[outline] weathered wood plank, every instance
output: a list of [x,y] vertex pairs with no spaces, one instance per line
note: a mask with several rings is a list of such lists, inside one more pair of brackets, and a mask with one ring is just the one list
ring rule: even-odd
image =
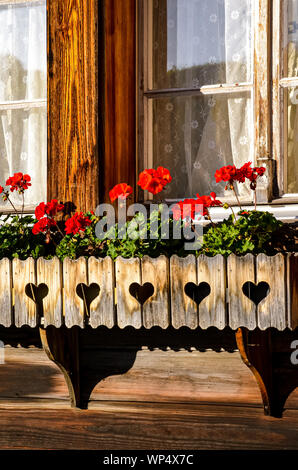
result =
[[298,253],[291,253],[293,254],[288,254],[287,259],[287,292],[288,306],[287,304],[288,310],[288,324],[289,328],[294,329],[298,327]]
[[85,323],[85,314],[86,312],[83,300],[78,295],[76,290],[78,285],[81,283],[87,284],[87,266],[85,258],[82,257],[77,260],[73,260],[66,258],[63,263],[63,273],[64,295],[64,306],[65,326],[70,327],[76,325],[83,327]]
[[[297,410],[287,410],[285,418],[279,420],[265,417],[261,408],[242,406],[191,404],[167,404],[119,402],[103,402],[94,404],[88,412],[80,412],[68,409],[66,405],[57,400],[36,402],[28,400],[20,403],[0,403],[0,437],[2,449],[85,450],[122,450],[166,449],[175,451],[179,449],[220,450],[233,450],[237,449],[248,450],[297,450],[298,416]],[[95,454],[97,463],[102,458]]]
[[40,284],[44,283],[48,288],[48,295],[43,300],[44,326],[52,325],[59,328],[63,322],[63,292],[62,269],[62,265],[59,259],[56,257],[50,260],[46,260],[40,257],[37,261],[37,283]]
[[93,283],[98,284],[100,289],[99,294],[92,302],[90,306],[90,315],[89,324],[94,328],[103,325],[111,329],[116,323],[114,296],[114,291],[115,287],[114,280],[114,265],[112,260],[110,257],[100,258],[91,257],[88,261],[88,270],[89,286]]
[[166,256],[161,256],[155,259],[146,256],[141,260],[142,280],[142,284],[149,282],[154,286],[154,294],[147,300],[143,306],[143,326],[146,328],[150,328],[154,326],[159,326],[162,328],[167,328],[170,323],[169,287],[169,260]]
[[255,303],[246,296],[244,294],[242,290],[243,285],[247,282],[255,283],[255,258],[253,255],[249,254],[243,257],[232,254],[227,258],[228,284],[229,318],[229,325],[232,329],[236,329],[240,327],[245,327],[249,329],[253,329],[257,327],[256,307]]
[[102,15],[104,19],[101,34],[103,44],[101,54],[103,59],[101,64],[102,70],[103,94],[102,103],[104,119],[104,159],[105,163],[102,168],[102,179],[104,187],[104,200],[109,201],[109,190],[116,184],[122,181],[126,182],[134,188],[136,181],[136,105],[137,88],[136,73],[136,13],[138,2],[134,0],[103,0],[99,3],[102,7]]
[[131,295],[129,290],[131,285],[135,283],[141,284],[141,275],[140,260],[136,258],[126,259],[119,257],[115,261],[116,282],[117,304],[117,322],[119,327],[123,328],[127,326],[132,326],[139,329],[142,325],[142,311],[140,303]]
[[199,306],[199,326],[204,329],[213,326],[222,329],[227,325],[226,310],[226,265],[225,260],[222,256],[218,255],[214,257],[208,257],[200,254],[197,261],[197,267],[198,285],[201,283],[208,283],[210,287],[210,294],[202,300]]
[[183,326],[186,326],[192,329],[196,328],[198,325],[198,309],[197,305],[185,292],[185,285],[188,283],[192,283],[197,284],[197,276],[196,259],[194,255],[189,255],[184,258],[180,258],[175,255],[170,258],[170,274],[171,296],[171,317],[173,328],[179,328]]
[[13,277],[14,299],[14,303],[15,325],[19,327],[26,325],[33,327],[37,326],[37,308],[36,304],[25,292],[26,285],[31,283],[36,284],[35,262],[33,258],[29,258],[23,261],[15,258],[12,263],[13,267]]
[[0,261],[0,324],[6,327],[10,327],[13,323],[12,306],[12,270],[11,261],[6,258],[1,260]]
[[56,198],[63,201],[71,201],[80,210],[94,210],[99,202],[99,182],[100,174],[98,160],[99,147],[98,142],[98,57],[98,1],[91,0],[51,0],[47,6],[48,58],[48,198]]
[[287,327],[286,296],[286,275],[284,254],[279,253],[274,256],[267,256],[263,254],[259,254],[256,258],[256,263],[257,269],[256,273],[257,277],[257,283],[266,282],[270,285],[270,291],[267,297],[262,300],[258,305],[257,311],[258,321],[258,327],[262,330],[272,327],[281,330],[285,329]]

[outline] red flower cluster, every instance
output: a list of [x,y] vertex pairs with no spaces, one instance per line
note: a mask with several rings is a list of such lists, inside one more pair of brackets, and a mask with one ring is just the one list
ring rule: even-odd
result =
[[51,228],[52,227],[56,226],[56,223],[54,219],[46,217],[45,217],[43,218],[42,218],[33,226],[32,231],[33,234],[36,235],[40,233],[44,233],[49,231]]
[[125,183],[120,183],[115,186],[109,191],[109,195],[111,202],[113,202],[117,199],[119,198],[123,200],[127,199],[128,196],[132,194],[133,190],[132,187]]
[[173,208],[173,216],[174,220],[179,220],[181,216],[182,220],[187,217],[193,220],[195,219],[196,214],[200,214],[203,216],[209,216],[209,208],[216,206],[222,206],[222,202],[216,199],[216,193],[212,192],[211,191],[210,196],[201,196],[197,193],[197,199],[186,199],[176,204]]
[[217,183],[223,181],[229,183],[226,187],[230,186],[230,189],[233,189],[233,183],[236,182],[244,183],[246,178],[251,182],[250,189],[256,189],[256,181],[259,176],[263,176],[266,170],[264,167],[257,167],[251,168],[252,161],[244,164],[241,168],[236,168],[236,165],[231,165],[225,166],[216,171],[214,175]]
[[157,170],[153,169],[147,169],[140,173],[139,178],[138,185],[144,190],[146,190],[155,195],[161,192],[167,184],[171,182],[172,178],[168,169],[160,166]]
[[74,234],[74,235],[80,232],[81,231],[85,231],[86,227],[91,225],[92,221],[88,217],[84,216],[82,212],[77,212],[70,218],[66,221],[65,225],[66,229],[65,230],[66,234]]
[[51,228],[57,225],[55,220],[52,218],[64,209],[64,204],[59,204],[57,200],[53,198],[53,200],[46,204],[43,202],[38,205],[35,210],[35,216],[38,221],[34,226],[31,233],[35,234],[48,232]]
[[31,182],[31,178],[29,175],[21,173],[13,173],[15,174],[11,177],[7,179],[6,184],[8,186],[10,186],[10,191],[12,192],[15,190],[19,191],[19,193],[23,193],[31,185],[30,180]]
[[4,190],[4,189],[0,184],[0,195]]
[[58,214],[57,213],[62,211],[64,209],[64,205],[63,204],[59,204],[57,200],[53,198],[53,200],[46,204],[43,202],[38,205],[35,210],[35,215],[37,220],[39,220],[46,215],[52,217],[53,217]]

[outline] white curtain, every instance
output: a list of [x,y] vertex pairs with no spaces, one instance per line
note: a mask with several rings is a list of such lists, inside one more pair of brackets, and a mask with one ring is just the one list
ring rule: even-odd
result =
[[[46,99],[46,1],[37,2],[11,3],[11,5],[0,5],[0,185],[4,185],[7,178],[17,171],[29,174],[32,179],[32,186],[26,193],[26,205],[35,205],[46,197],[47,120],[46,113],[46,104],[39,101]],[[19,106],[16,102],[30,101],[27,106]],[[13,193],[12,197],[15,203],[20,201],[17,195]]]
[[[252,0],[158,0],[155,4],[155,14],[159,19],[154,28],[153,77],[153,85],[157,88],[194,88],[222,83],[234,84],[252,81],[251,59],[252,55]],[[224,165],[230,164],[241,165],[252,158],[253,130],[251,95],[248,91],[242,93],[156,99],[153,104],[153,116],[154,128],[153,143],[154,163],[163,164],[170,169],[174,177],[167,191],[167,198],[194,196],[197,192],[204,194],[214,190],[220,195],[224,194],[224,185],[217,185],[214,178],[215,170]],[[249,187],[240,185],[239,190],[241,195],[245,196],[249,194]],[[167,29],[167,38],[162,37],[160,33],[162,27]]]

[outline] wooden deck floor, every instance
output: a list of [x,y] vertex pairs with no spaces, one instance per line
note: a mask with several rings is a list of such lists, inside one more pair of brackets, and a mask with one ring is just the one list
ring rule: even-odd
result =
[[165,449],[212,449],[298,449],[298,388],[287,401],[287,408],[282,419],[264,417],[258,388],[253,377],[236,353],[221,352],[151,351],[144,350],[139,352],[134,366],[126,375],[110,377],[97,386],[92,395],[92,400],[87,411],[70,409],[67,400],[67,389],[62,375],[57,367],[48,360],[43,351],[33,348],[27,349],[6,347],[5,352],[5,364],[0,364],[0,449],[121,449]]

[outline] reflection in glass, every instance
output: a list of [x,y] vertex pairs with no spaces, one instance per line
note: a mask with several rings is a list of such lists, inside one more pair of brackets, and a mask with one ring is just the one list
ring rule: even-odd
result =
[[287,37],[286,52],[287,50],[286,59],[287,63],[285,67],[285,77],[294,77],[298,76],[298,0],[289,0],[286,2],[288,9],[287,20],[288,24],[287,31]]
[[287,138],[287,166],[286,164],[287,172],[287,193],[298,193],[298,105],[298,87],[294,88],[289,88],[286,93],[287,93],[287,108],[288,112],[287,119],[287,128],[286,132]]
[[152,70],[153,68],[152,89],[199,87],[205,85],[224,83],[248,82],[252,80],[252,19],[251,14],[252,0],[154,0],[153,7]]
[[[191,96],[151,99],[153,130],[152,134],[153,144],[152,168],[161,165],[167,167],[173,176],[173,181],[165,190],[164,197],[170,199],[192,197],[197,193],[203,195],[214,191],[219,195],[224,195],[224,185],[216,184],[214,177],[215,170],[223,165],[232,164],[239,166],[252,159],[252,110],[250,92],[245,93],[223,94],[208,96]],[[249,196],[249,189],[242,184],[239,188],[241,196]]]

